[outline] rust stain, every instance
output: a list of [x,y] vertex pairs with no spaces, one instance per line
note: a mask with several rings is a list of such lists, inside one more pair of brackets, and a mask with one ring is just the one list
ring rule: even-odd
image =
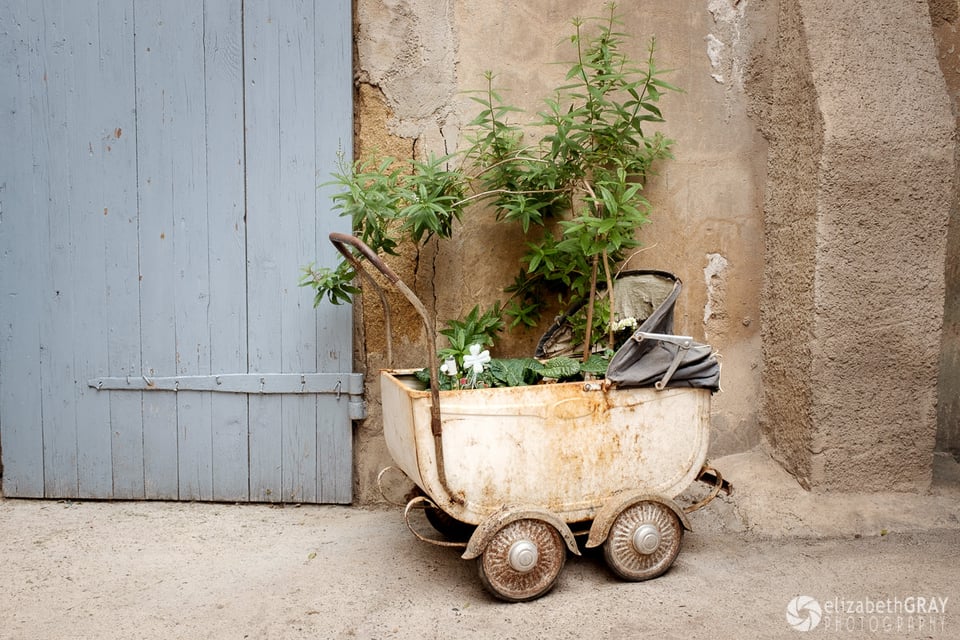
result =
[[503,495],[510,495],[510,487],[501,487],[493,486],[489,480],[483,484],[479,493],[478,500],[479,504],[487,506],[490,508],[497,508],[503,504]]
[[108,208],[106,207],[104,207],[103,211],[103,215],[106,216],[108,215]]
[[121,137],[122,133],[122,128],[118,127],[114,130],[114,134],[115,138],[119,139]]
[[165,238],[165,233],[163,232],[161,232],[160,237],[161,240],[164,240]]

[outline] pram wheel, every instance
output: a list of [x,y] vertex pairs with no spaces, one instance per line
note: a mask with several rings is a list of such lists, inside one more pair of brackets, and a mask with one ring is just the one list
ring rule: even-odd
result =
[[641,581],[654,578],[664,573],[672,564],[679,552],[683,529],[678,517],[671,509],[657,502],[643,501],[629,507],[619,514],[612,525],[607,539],[604,544],[604,557],[609,567],[621,578],[632,581]]
[[504,601],[517,602],[532,600],[544,594],[552,588],[565,563],[567,550],[561,535],[552,525],[538,519],[520,519],[507,524],[496,533],[483,553],[478,559],[478,571],[482,584],[493,594]]

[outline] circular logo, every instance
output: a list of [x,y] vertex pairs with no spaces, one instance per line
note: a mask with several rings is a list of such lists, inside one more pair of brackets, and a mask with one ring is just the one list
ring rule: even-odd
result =
[[794,630],[805,632],[815,629],[820,623],[822,616],[822,610],[820,605],[815,598],[808,596],[797,596],[788,603],[786,610],[786,621]]

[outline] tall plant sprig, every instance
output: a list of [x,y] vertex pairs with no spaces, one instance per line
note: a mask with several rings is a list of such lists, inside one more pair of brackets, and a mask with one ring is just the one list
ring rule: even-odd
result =
[[495,171],[484,171],[484,189],[497,195],[494,202],[501,219],[518,221],[529,237],[522,270],[507,290],[515,296],[505,309],[513,324],[534,325],[551,294],[559,294],[562,304],[586,304],[587,341],[592,344],[593,319],[609,319],[597,327],[611,339],[609,309],[593,314],[600,270],[610,292],[602,304],[611,305],[613,264],[621,262],[629,250],[639,245],[635,232],[648,221],[650,206],[641,191],[655,161],[670,157],[671,142],[658,132],[646,134],[645,124],[664,122],[658,103],[664,92],[677,90],[663,79],[654,62],[655,40],[651,40],[644,65],[636,65],[622,50],[626,35],[615,30],[620,23],[612,3],[595,36],[587,36],[587,21],[574,18],[571,42],[576,48],[576,60],[570,65],[563,83],[545,103],[535,127],[545,132],[537,149],[522,148],[517,129],[506,124],[505,116],[518,110],[503,103],[487,75],[488,89],[483,98],[473,98],[484,107],[472,123],[479,131],[466,155],[479,167],[492,166]]
[[[357,235],[376,251],[394,254],[402,240],[420,243],[431,236],[449,238],[468,204],[487,200],[501,221],[517,225],[528,243],[520,271],[505,291],[512,295],[505,306],[495,303],[493,309],[503,311],[512,326],[536,326],[546,304],[555,296],[565,305],[583,305],[586,311],[575,316],[582,325],[573,329],[591,346],[606,332],[612,344],[612,271],[639,243],[635,234],[649,219],[650,205],[641,192],[654,163],[670,156],[671,141],[658,132],[646,132],[647,124],[664,122],[658,102],[664,93],[678,90],[664,80],[654,61],[655,41],[651,39],[644,64],[637,64],[622,50],[628,36],[617,30],[622,25],[613,2],[602,18],[572,20],[575,60],[570,63],[563,83],[546,99],[535,123],[525,127],[510,122],[521,110],[505,102],[495,87],[493,73],[484,74],[485,88],[469,95],[482,108],[467,128],[468,147],[459,154],[421,161],[386,158],[375,161],[359,161],[335,174],[334,208],[352,219]],[[349,281],[357,274],[343,261],[335,269],[307,267],[301,283],[317,288],[315,303],[326,297],[335,303],[345,302],[357,291]],[[524,144],[524,134],[529,128],[543,132],[537,144]],[[598,280],[606,282],[607,297],[597,300]],[[454,320],[447,328],[452,335],[459,325]],[[590,24],[598,24],[595,35],[588,33]],[[497,330],[491,322],[487,337]]]
[[[448,238],[452,235],[455,221],[460,220],[466,203],[467,179],[461,170],[450,166],[456,164],[455,155],[431,156],[425,161],[385,157],[373,160],[358,160],[352,164],[341,161],[332,181],[325,185],[339,189],[332,197],[334,209],[351,220],[354,233],[375,252],[396,255],[399,244],[404,240],[420,243],[433,236]],[[313,303],[319,304],[325,297],[335,305],[347,302],[360,290],[351,283],[357,274],[347,261],[341,259],[335,268],[308,265],[303,271],[299,285],[314,287],[317,292]]]

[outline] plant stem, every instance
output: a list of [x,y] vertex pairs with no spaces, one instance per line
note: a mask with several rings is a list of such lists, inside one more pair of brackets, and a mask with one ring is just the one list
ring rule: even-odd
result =
[[587,312],[584,343],[584,350],[582,360],[585,364],[589,358],[591,352],[592,326],[596,295],[596,286],[599,260],[598,255],[594,255],[592,261],[591,285]]
[[536,147],[529,146],[516,150],[510,157],[506,157],[496,162],[481,168],[471,179],[478,179],[486,173],[495,169],[502,165],[512,162],[520,161],[527,162],[538,162],[542,164],[549,164],[549,160],[522,155],[526,152]]
[[604,272],[607,286],[609,310],[608,329],[608,348],[612,351],[614,347],[613,315],[615,307],[614,302],[614,288],[607,251],[605,248],[602,254],[603,260]]
[[493,189],[469,196],[451,205],[451,208],[458,207],[472,201],[499,194],[514,194],[516,195],[554,193],[562,192],[562,189],[536,190],[525,190],[525,191],[506,189]]

